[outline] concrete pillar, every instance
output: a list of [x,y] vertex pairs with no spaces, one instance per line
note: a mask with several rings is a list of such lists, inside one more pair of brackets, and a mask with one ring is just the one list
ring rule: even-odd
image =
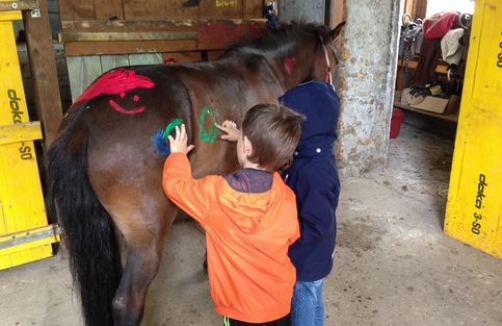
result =
[[349,176],[358,176],[365,172],[383,167],[387,160],[389,143],[390,122],[392,113],[396,70],[397,52],[397,47],[399,35],[399,24],[400,0],[345,0],[345,15],[347,23],[343,36],[342,60],[338,67],[338,74],[337,89],[342,101],[342,113],[339,127],[340,137],[337,154],[342,175]]
[[[399,12],[401,0],[344,0],[344,12],[342,16],[348,22],[342,36],[341,60],[337,68],[335,84],[337,91],[341,98],[342,106],[339,128],[339,141],[335,150],[341,174],[345,176],[358,176],[365,172],[383,167],[387,161],[390,125],[393,103],[397,55],[397,45],[399,33]],[[279,21],[284,22],[295,20],[303,20],[307,22],[324,22],[325,12],[325,0],[302,1],[298,0],[282,0],[279,6]]]

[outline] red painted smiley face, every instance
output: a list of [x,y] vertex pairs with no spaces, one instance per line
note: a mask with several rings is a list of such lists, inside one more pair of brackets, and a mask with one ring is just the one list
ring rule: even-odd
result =
[[[127,92],[143,88],[151,88],[155,86],[155,83],[150,79],[148,77],[137,75],[135,71],[125,68],[120,68],[111,71],[102,76],[84,91],[75,102],[76,104],[90,100],[100,95],[118,95],[121,99],[125,98]],[[110,99],[108,102],[112,108],[118,112],[125,114],[135,114],[144,112],[145,107],[140,105],[130,108],[126,108],[117,103],[117,101]],[[134,103],[138,103],[140,99],[139,95],[135,94],[132,97]]]

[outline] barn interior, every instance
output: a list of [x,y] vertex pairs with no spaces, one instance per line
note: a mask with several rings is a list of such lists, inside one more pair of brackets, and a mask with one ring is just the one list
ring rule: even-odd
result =
[[[105,5],[92,1],[61,0],[13,1],[0,0],[0,24],[13,24],[13,30],[0,35],[14,39],[30,123],[24,124],[25,135],[9,127],[9,122],[0,120],[0,136],[14,137],[17,142],[32,141],[39,157],[54,138],[62,116],[72,102],[95,78],[112,67],[142,63],[184,63],[216,59],[229,44],[266,23],[267,5],[280,22],[303,21],[320,22],[332,27],[343,21],[347,22],[338,53],[340,61],[335,71],[335,86],[342,100],[338,142],[335,149],[342,181],[342,190],[337,215],[338,231],[334,269],[327,279],[324,291],[327,325],[453,325],[479,325],[496,326],[502,324],[502,231],[499,226],[502,206],[496,188],[501,178],[500,113],[496,112],[501,103],[499,46],[502,17],[502,6],[495,0],[460,1],[386,0],[240,1],[175,1],[168,7],[161,1],[144,2],[115,0]],[[42,208],[41,220],[28,219],[37,226],[28,227],[18,219],[34,210],[14,209],[9,198],[32,189],[34,178],[44,192],[43,165],[35,161],[34,177],[14,178],[15,162],[6,159],[11,153],[5,146],[13,143],[0,137],[1,167],[0,205],[4,222],[0,229],[0,325],[83,325],[79,303],[71,277],[67,253],[59,241],[57,222],[44,214],[42,198],[34,198]],[[207,279],[202,267],[205,247],[203,233],[193,220],[184,219],[174,224],[164,248],[162,266],[148,293],[143,325],[222,325],[221,317],[214,312]],[[403,41],[403,26],[412,23],[423,27],[423,19],[451,9],[472,15],[471,44],[465,47],[459,71],[448,74],[449,63],[440,59],[429,69],[438,85],[465,85],[464,90],[481,88],[479,97],[461,90],[439,98],[429,93],[420,104],[407,101],[414,74],[424,62],[417,39]],[[491,177],[486,195],[484,219],[480,230],[472,226],[472,208],[479,192],[478,179],[464,181],[468,173]],[[484,43],[475,41],[481,35],[493,42],[486,57],[482,54]],[[45,236],[44,249],[36,253],[30,243],[42,240],[35,229]],[[7,81],[10,70],[0,67],[0,79]],[[206,38],[197,40],[195,30],[207,32]],[[5,44],[0,60],[9,62]],[[484,147],[477,133],[491,141]],[[487,61],[487,70],[473,70]],[[9,106],[9,98],[1,98],[2,106]],[[472,48],[480,55],[466,56]],[[16,255],[26,247],[30,254]],[[403,43],[411,47],[400,50]]]

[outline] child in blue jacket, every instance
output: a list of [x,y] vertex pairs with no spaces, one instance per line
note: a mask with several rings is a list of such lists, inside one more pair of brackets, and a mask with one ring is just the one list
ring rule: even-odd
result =
[[317,81],[310,81],[291,89],[279,98],[278,102],[307,117],[301,124],[302,130],[299,143],[291,166],[283,172],[283,176],[288,186],[295,192],[297,199],[298,216],[300,225],[300,237],[289,249],[289,256],[296,268],[297,276],[293,294],[291,316],[293,326],[324,326],[324,307],[322,294],[323,279],[332,271],[336,237],[336,221],[335,212],[337,207],[340,190],[340,184],[334,152],[334,144],[337,138],[337,130],[340,107],[339,99],[332,86],[328,83]]

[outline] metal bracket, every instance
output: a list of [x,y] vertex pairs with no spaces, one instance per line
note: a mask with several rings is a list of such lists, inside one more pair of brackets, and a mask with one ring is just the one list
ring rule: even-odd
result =
[[30,11],[31,17],[32,18],[40,18],[41,16],[41,12],[39,8],[35,8],[37,9],[34,9]]
[[38,228],[4,235],[0,236],[0,254],[5,254],[32,247],[58,242],[60,241],[61,230],[57,224],[52,224],[50,225]]

